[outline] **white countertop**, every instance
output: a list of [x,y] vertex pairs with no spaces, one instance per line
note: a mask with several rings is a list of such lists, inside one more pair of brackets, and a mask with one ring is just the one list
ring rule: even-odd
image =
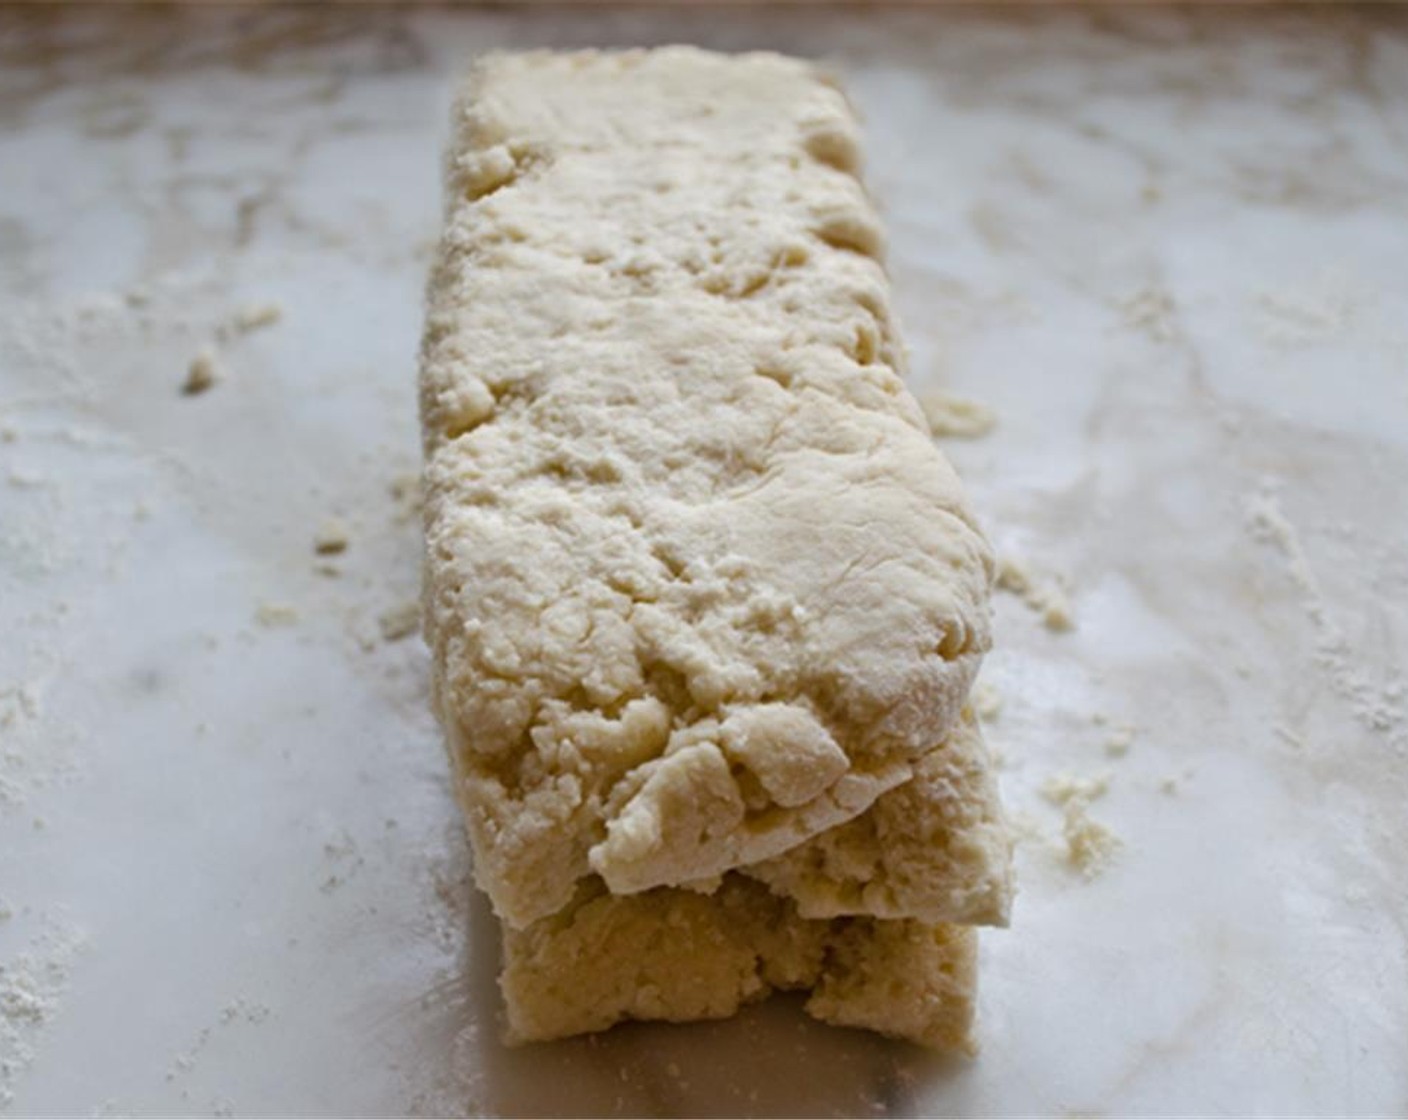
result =
[[[1400,1113],[1408,1110],[1408,497],[1408,23],[1401,10],[1282,11],[468,10],[6,11],[0,39],[0,1092],[11,1113],[485,1113],[489,1114]],[[427,658],[417,638],[384,639],[378,620],[417,594],[418,520],[400,488],[418,461],[413,385],[423,277],[438,221],[438,155],[453,72],[489,46],[678,42],[771,47],[834,60],[868,121],[870,180],[884,207],[917,391],[944,387],[994,407],[997,431],[950,447],[999,550],[1068,594],[1076,628],[1054,633],[1015,595],[998,598],[998,646],[983,673],[1002,701],[990,730],[1022,841],[1014,927],[985,935],[980,1058],[964,1064],[810,1022],[786,999],[722,1024],[626,1027],[599,1038],[510,1051],[498,1044],[494,923],[466,887],[466,855],[426,694]],[[1070,866],[1061,813],[1040,791],[1054,775],[1109,781],[1085,811],[1122,844],[1111,863],[1088,879]],[[205,394],[180,393],[191,358],[209,346],[223,375]],[[313,537],[331,516],[346,519],[351,545],[338,556],[314,556]],[[283,317],[242,332],[233,319],[270,303]]]

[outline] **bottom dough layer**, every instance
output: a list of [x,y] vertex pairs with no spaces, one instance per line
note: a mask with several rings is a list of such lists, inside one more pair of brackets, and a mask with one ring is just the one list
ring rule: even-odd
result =
[[505,928],[503,987],[511,1042],[538,1041],[603,1030],[624,1019],[683,1021],[724,1018],[776,990],[810,990],[806,1011],[823,1022],[869,1029],[936,1049],[973,1051],[970,1035],[976,977],[976,934],[965,927],[863,917],[811,920],[798,917],[795,905],[745,877],[730,873],[713,896],[669,887],[624,897],[609,895],[600,886],[584,887],[568,909],[519,931]]

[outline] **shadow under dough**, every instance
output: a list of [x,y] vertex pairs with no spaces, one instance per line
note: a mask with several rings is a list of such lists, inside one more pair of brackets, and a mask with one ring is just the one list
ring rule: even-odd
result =
[[433,1103],[436,1111],[459,1114],[533,1117],[602,1116],[630,1117],[892,1115],[912,1112],[918,1098],[960,1075],[967,1064],[863,1032],[825,1026],[804,1015],[801,995],[780,995],[746,1008],[732,1019],[688,1024],[626,1023],[599,1035],[513,1047],[502,1042],[502,1005],[497,983],[500,947],[499,925],[483,893],[470,888],[465,899],[467,931],[459,980],[441,1005],[445,1018],[437,1032],[449,1092]]

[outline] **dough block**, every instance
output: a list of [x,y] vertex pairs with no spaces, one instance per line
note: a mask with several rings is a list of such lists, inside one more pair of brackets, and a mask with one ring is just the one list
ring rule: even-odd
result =
[[496,55],[480,61],[456,110],[447,168],[447,224],[430,285],[421,382],[427,482],[426,634],[434,655],[434,699],[450,748],[482,885],[503,921],[519,929],[561,910],[593,875],[617,895],[697,883],[776,858],[862,813],[949,739],[988,639],[991,553],[902,379],[905,362],[892,317],[878,221],[857,176],[857,124],[840,90],[810,65],[770,54],[723,56],[684,47],[642,52]]
[[446,163],[446,227],[430,281],[420,380],[426,480],[425,629],[433,657],[433,690],[474,852],[476,879],[505,925],[503,980],[511,1038],[525,1042],[599,1030],[625,1019],[721,1018],[774,990],[806,990],[811,1015],[943,1048],[970,1047],[977,925],[1007,922],[1010,852],[989,757],[965,701],[989,638],[993,556],[903,379],[905,359],[891,310],[880,225],[860,181],[857,122],[835,83],[811,65],[767,53],[727,56],[676,46],[652,51],[496,54],[479,61],[456,107]]

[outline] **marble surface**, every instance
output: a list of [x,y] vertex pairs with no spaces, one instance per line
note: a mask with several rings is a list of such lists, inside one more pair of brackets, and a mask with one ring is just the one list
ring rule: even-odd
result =
[[[1408,14],[1401,9],[1187,10],[259,9],[0,11],[0,1096],[11,1113],[935,1114],[1402,1113],[1408,1110],[1408,694]],[[438,219],[437,157],[453,73],[474,52],[496,46],[677,42],[770,47],[832,59],[868,120],[870,179],[885,209],[916,389],[960,392],[997,410],[994,433],[950,446],[999,550],[1069,598],[1075,629],[1056,633],[1017,595],[998,598],[999,646],[986,668],[1004,788],[1022,839],[1014,926],[985,936],[980,1058],[963,1064],[810,1022],[786,999],[718,1025],[625,1027],[600,1038],[511,1051],[498,1044],[494,924],[466,888],[466,859],[426,698],[427,656],[395,616],[418,590],[413,377],[424,269]],[[1063,776],[1089,783],[1079,811],[1120,840],[1108,866],[1080,874],[1050,782]],[[221,378],[204,394],[181,393],[191,358],[209,348]],[[347,550],[315,556],[315,535],[328,517],[345,520]],[[282,318],[259,326],[247,314],[269,304]]]

